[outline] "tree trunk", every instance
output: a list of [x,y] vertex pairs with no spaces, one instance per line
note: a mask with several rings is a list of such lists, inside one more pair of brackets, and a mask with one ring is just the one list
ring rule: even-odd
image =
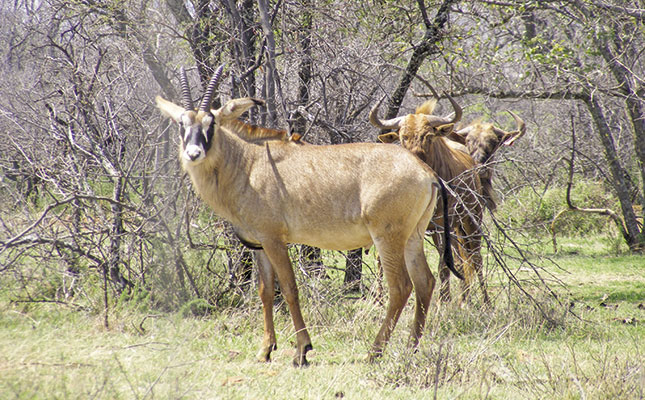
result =
[[120,203],[121,202],[124,179],[116,176],[114,184],[113,199],[114,201],[111,206],[112,225],[110,235],[110,243],[107,266],[110,278],[117,286],[117,291],[120,293],[127,288],[131,284],[122,274],[120,270],[121,256],[121,240],[124,232],[122,218],[123,209]]
[[257,2],[263,31],[266,39],[266,54],[267,58],[265,74],[265,97],[268,114],[268,119],[262,122],[263,125],[275,126],[277,120],[276,105],[275,101],[276,97],[276,80],[278,79],[275,61],[275,42],[269,14],[267,0],[258,0]]
[[640,231],[630,198],[630,194],[624,180],[626,175],[618,157],[610,128],[596,97],[589,94],[584,101],[591,114],[602,144],[605,151],[605,155],[613,178],[613,186],[620,203],[624,220],[626,230],[624,236],[626,242],[632,251],[637,251],[642,244],[639,241],[640,235]]
[[[244,65],[243,73],[250,70],[253,68],[256,49],[256,38],[251,27],[255,24],[255,17],[254,4],[253,0],[244,0],[240,14],[242,22],[240,36],[242,39],[243,52],[244,58],[242,58]],[[246,92],[245,96],[256,97],[256,83],[255,74],[251,73],[244,78],[244,87]],[[250,114],[253,114],[254,110],[249,110]],[[260,48],[260,52],[262,52],[263,48]]]
[[[615,78],[621,85],[621,90],[625,95],[625,102],[627,110],[627,114],[630,119],[634,136],[635,151],[641,179],[641,186],[639,189],[639,198],[643,211],[643,217],[645,217],[645,115],[643,90],[638,91],[637,86],[634,82],[634,75],[612,50],[609,46],[607,39],[600,38],[596,36],[595,41],[596,45]],[[637,239],[641,242],[641,247],[645,246],[645,237],[642,231]],[[621,32],[620,26],[614,25],[614,31]]]
[[[256,85],[255,74],[251,73],[254,69],[255,60],[254,59],[256,48],[256,37],[254,33],[253,28],[255,21],[254,0],[242,0],[239,11],[234,0],[221,1],[225,6],[233,25],[237,31],[235,35],[240,40],[235,40],[229,41],[230,45],[230,50],[233,61],[237,63],[237,67],[239,71],[241,83],[243,89],[241,94],[235,79],[233,79],[232,91],[231,96],[234,98],[247,96],[256,97]],[[249,110],[250,115],[254,115],[254,110]]]
[[254,259],[252,250],[241,245],[236,238],[231,238],[231,244],[236,244],[231,250],[227,250],[228,265],[229,271],[229,284],[231,288],[236,288],[244,291],[248,289],[252,281]]
[[[303,8],[300,20],[300,24],[298,32],[300,61],[298,70],[299,84],[297,105],[305,107],[310,101],[309,90],[311,84],[312,72],[312,59],[311,40],[313,21],[313,16],[311,12],[311,0],[302,0],[301,3]],[[300,249],[300,259],[304,270],[308,273],[315,276],[326,276],[320,249],[306,245],[302,245]],[[293,131],[302,134],[306,131],[306,123],[307,121],[303,115],[297,112],[293,125]]]
[[360,290],[360,286],[362,274],[362,248],[348,251],[346,257],[346,270],[344,280],[344,284],[352,291],[356,291]]
[[327,276],[324,264],[323,265],[322,258],[321,250],[322,249],[306,245],[300,245],[300,261],[305,272],[311,276],[326,278]]
[[[419,44],[414,47],[413,53],[402,77],[388,104],[387,110],[385,114],[385,119],[394,118],[398,113],[401,104],[406,94],[413,79],[427,56],[438,51],[437,43],[443,39],[442,31],[449,18],[451,5],[456,0],[444,0],[439,9],[432,24],[426,19],[426,30],[423,38]],[[425,16],[425,8],[423,1],[419,1],[419,6],[422,12]]]

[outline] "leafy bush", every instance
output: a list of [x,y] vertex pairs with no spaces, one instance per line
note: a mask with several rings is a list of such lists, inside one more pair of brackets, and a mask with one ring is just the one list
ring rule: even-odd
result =
[[180,313],[184,317],[194,316],[195,317],[203,317],[207,316],[212,313],[216,308],[203,299],[194,299],[184,304],[181,308]]
[[[541,188],[524,187],[513,195],[507,197],[496,213],[496,217],[514,227],[526,229],[539,233],[549,231],[552,223],[557,216],[555,228],[558,233],[571,236],[596,234],[614,228],[606,216],[577,212],[568,212],[560,213],[568,209],[566,202],[566,186],[553,186],[545,190]],[[571,200],[574,205],[590,208],[607,208],[614,209],[618,207],[616,199],[600,182],[581,180],[574,183],[571,193]]]

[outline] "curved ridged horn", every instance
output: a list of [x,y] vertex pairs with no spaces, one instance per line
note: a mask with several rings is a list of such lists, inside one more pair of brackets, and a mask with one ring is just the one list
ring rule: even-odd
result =
[[[438,100],[440,99],[440,97],[432,85],[428,82],[424,80],[423,83],[430,89],[431,93],[432,96]],[[429,97],[428,94],[422,94],[418,96],[421,97]]]
[[514,134],[518,134],[518,138],[526,133],[526,127],[524,121],[517,115],[513,112],[509,110],[507,112],[513,117],[517,125],[517,130],[510,133]]
[[215,90],[218,85],[223,71],[224,65],[220,65],[215,72],[212,77],[207,87],[203,98],[200,104],[199,111],[207,111],[209,110],[213,94]]
[[517,130],[509,132],[502,131],[504,136],[503,145],[510,146],[518,139],[523,136],[526,132],[526,126],[523,120],[518,116],[514,113],[509,110],[507,112],[513,117],[517,125]]
[[472,130],[473,128],[472,124],[458,130],[455,130],[454,133],[463,137],[467,136]]
[[444,92],[444,93],[453,106],[455,112],[455,116],[453,118],[449,123],[453,123],[453,124],[457,122],[461,119],[462,114],[462,110],[461,108],[453,98],[446,92]]
[[193,110],[195,109],[190,92],[190,90],[187,79],[186,72],[183,66],[180,69],[180,83],[182,95],[182,100],[184,108],[188,110]]
[[377,128],[384,130],[396,130],[400,129],[400,123],[404,117],[398,117],[388,120],[380,120],[378,117],[378,109],[385,97],[384,95],[372,108],[369,114],[369,120],[371,124]]
[[[462,115],[462,110],[460,106],[456,102],[446,91],[444,94],[448,99],[451,103],[454,109],[455,114],[452,120],[444,122],[447,124],[453,123],[454,124],[460,120]],[[429,88],[432,93],[433,97],[439,100],[440,96],[434,88],[429,82],[425,81],[423,83]],[[436,121],[436,118],[432,116],[428,116],[428,121]]]

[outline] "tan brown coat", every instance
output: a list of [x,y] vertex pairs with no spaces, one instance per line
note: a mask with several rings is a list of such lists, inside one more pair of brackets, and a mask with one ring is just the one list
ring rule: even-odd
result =
[[287,252],[287,243],[300,243],[328,249],[345,250],[375,245],[381,255],[390,292],[390,299],[385,318],[370,352],[370,358],[380,355],[391,334],[413,288],[416,294],[415,318],[409,344],[415,346],[422,334],[435,280],[427,265],[423,249],[424,232],[434,212],[440,184],[433,170],[408,151],[397,146],[369,143],[328,146],[300,146],[283,140],[249,141],[243,139],[232,122],[249,108],[262,102],[251,98],[232,100],[219,109],[207,111],[203,106],[196,112],[185,106],[179,106],[158,97],[157,104],[161,111],[180,125],[180,161],[198,194],[218,215],[231,222],[242,239],[264,248],[258,253],[261,300],[263,304],[265,332],[258,358],[268,361],[277,344],[273,322],[274,273],[278,279],[291,314],[296,332],[297,349],[294,361],[296,365],[307,365],[306,352],[312,348],[310,338],[302,317],[294,274]]
[[[384,121],[377,117],[378,103],[370,113],[370,121],[377,128],[396,131],[379,135],[379,140],[388,143],[396,140],[431,167],[442,179],[448,182],[455,195],[449,197],[449,206],[451,210],[452,226],[457,235],[465,279],[462,298],[467,299],[473,282],[473,275],[477,274],[485,303],[490,303],[482,270],[481,241],[482,203],[479,198],[482,192],[479,176],[475,168],[476,164],[470,155],[464,152],[462,148],[451,143],[447,137],[453,130],[454,124],[461,118],[461,109],[451,97],[449,98],[455,109],[455,116],[451,119],[432,115],[436,100],[429,100],[418,107],[415,113]],[[439,265],[439,270],[441,281],[440,295],[443,300],[450,300],[449,273],[442,256]],[[439,250],[443,247],[438,231],[445,221],[442,214],[435,213],[429,230],[433,231],[433,239]]]

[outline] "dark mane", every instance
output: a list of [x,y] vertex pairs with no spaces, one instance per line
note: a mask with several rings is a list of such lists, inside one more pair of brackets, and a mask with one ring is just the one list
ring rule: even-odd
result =
[[278,140],[286,142],[292,142],[300,144],[305,143],[300,141],[301,135],[297,133],[292,133],[291,135],[285,130],[281,130],[262,127],[244,122],[239,120],[235,120],[227,122],[227,126],[241,138],[246,141],[253,142],[271,140]]

